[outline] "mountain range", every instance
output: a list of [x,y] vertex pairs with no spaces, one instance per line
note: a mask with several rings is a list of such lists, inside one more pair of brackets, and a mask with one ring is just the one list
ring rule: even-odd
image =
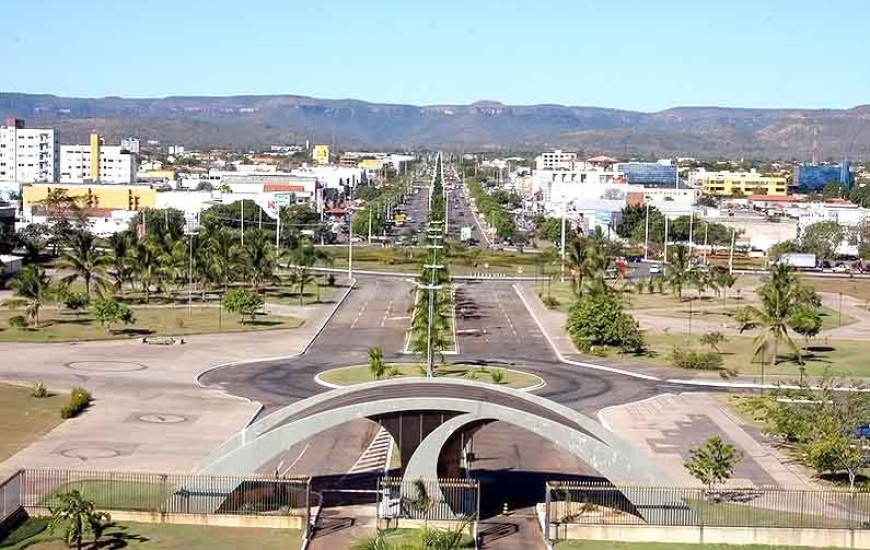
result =
[[509,106],[495,101],[481,101],[468,105],[439,105],[423,106],[377,103],[348,99],[335,100],[293,95],[195,96],[155,98],[76,98],[51,95],[0,92],[0,116],[25,118],[29,127],[51,126],[58,130],[61,143],[85,143],[89,132],[97,130],[112,144],[128,136],[196,148],[212,147],[245,148],[310,141],[329,143],[341,149],[442,149],[458,151],[527,151],[555,148],[577,150],[591,154],[604,153],[621,157],[653,158],[670,156],[808,159],[815,154],[818,159],[870,158],[870,104],[847,109],[768,109],[708,107],[678,107],[656,112],[647,112],[550,104]]

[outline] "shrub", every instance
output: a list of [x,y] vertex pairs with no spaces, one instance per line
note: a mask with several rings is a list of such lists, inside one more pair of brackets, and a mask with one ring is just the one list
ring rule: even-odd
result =
[[127,325],[135,323],[135,317],[130,307],[115,300],[109,299],[99,299],[93,305],[93,315],[106,330],[107,333],[111,333],[114,325],[120,323]]
[[28,327],[28,322],[25,317],[20,315],[16,315],[9,318],[7,322],[11,328],[15,328],[20,330]]
[[588,350],[594,346],[611,346],[619,348],[626,352],[641,352],[644,348],[644,341],[637,324],[633,317],[624,311],[621,303],[612,296],[602,295],[590,295],[581,298],[571,307],[566,329],[580,350]]
[[547,296],[542,298],[542,302],[547,308],[552,309],[557,307],[560,305],[560,301],[556,298],[552,296]]
[[263,301],[258,294],[246,288],[236,288],[228,291],[225,296],[223,302],[224,307],[229,313],[239,315],[242,324],[247,316],[252,323],[257,313],[263,305]]
[[71,390],[69,403],[61,409],[61,418],[66,419],[73,418],[77,416],[87,408],[88,408],[92,401],[92,396],[85,388],[77,387]]
[[89,301],[87,294],[85,292],[71,291],[64,295],[64,306],[68,309],[72,311],[78,316],[80,312],[88,307]]
[[723,366],[723,359],[721,355],[715,352],[705,352],[694,350],[685,350],[674,346],[671,355],[671,361],[674,367],[692,370],[721,370]]
[[399,376],[401,373],[401,371],[398,366],[394,365],[390,367],[389,367],[386,373],[387,376],[391,378]]
[[502,370],[496,369],[490,370],[490,376],[493,383],[498,385],[504,383],[505,379],[505,374]]
[[47,389],[44,383],[39,381],[34,384],[32,392],[33,397],[38,399],[45,398],[49,396]]

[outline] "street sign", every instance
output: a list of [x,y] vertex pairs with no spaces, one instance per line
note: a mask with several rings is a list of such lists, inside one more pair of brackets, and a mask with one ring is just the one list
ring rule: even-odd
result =
[[471,240],[472,236],[472,228],[469,226],[465,226],[460,229],[460,240],[463,241],[467,241]]

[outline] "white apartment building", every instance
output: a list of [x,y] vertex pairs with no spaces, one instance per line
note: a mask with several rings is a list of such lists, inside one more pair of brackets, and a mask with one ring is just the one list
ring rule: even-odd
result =
[[577,160],[577,154],[572,152],[564,152],[561,150],[553,150],[555,151],[545,152],[535,158],[535,169],[539,171],[544,170],[572,170]]
[[102,183],[125,184],[136,182],[138,170],[138,155],[123,146],[105,146],[97,134],[92,134],[90,145],[60,145],[60,165],[59,182],[64,183],[82,183],[86,181],[98,181]]
[[54,182],[58,169],[58,150],[54,129],[28,129],[24,127],[24,121],[17,119],[7,119],[6,124],[0,127],[0,181],[23,183],[46,182]]

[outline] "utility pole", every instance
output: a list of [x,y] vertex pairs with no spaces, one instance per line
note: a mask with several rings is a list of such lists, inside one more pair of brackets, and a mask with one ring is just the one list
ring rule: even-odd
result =
[[353,274],[353,246],[352,248],[353,240],[352,213],[348,209],[348,278],[352,280]]
[[694,214],[694,208],[692,208],[690,216],[689,225],[689,254],[690,260],[693,258],[694,242],[693,224]]
[[668,258],[667,254],[668,250],[668,218],[666,214],[664,217],[664,232],[663,255],[663,262],[667,264]]
[[241,202],[241,213],[240,217],[241,231],[241,246],[244,246],[244,199],[242,199]]
[[369,210],[368,225],[368,244],[371,245],[372,241],[372,223],[373,209],[371,204],[370,203],[368,210]]
[[704,265],[706,266],[708,262],[707,263],[708,257],[708,248],[707,250],[708,242],[708,235],[709,223],[705,221],[705,225],[704,248]]
[[190,316],[192,312],[192,292],[193,264],[193,239],[195,234],[191,231],[189,234],[189,266],[188,273],[189,277],[188,286],[188,316]]
[[566,247],[566,213],[563,209],[561,224],[561,251],[560,255],[561,261],[561,282],[564,283],[565,281],[565,269]]
[[736,235],[734,229],[732,229],[732,236],[729,255],[729,274],[733,274],[733,259],[735,240]]
[[276,249],[276,256],[277,258],[277,253],[280,247],[281,220],[281,215],[280,204],[277,205],[278,211],[277,222],[276,239],[275,243]]
[[644,261],[648,260],[649,256],[648,252],[649,250],[649,227],[650,205],[647,201],[646,208],[645,236],[644,247]]

